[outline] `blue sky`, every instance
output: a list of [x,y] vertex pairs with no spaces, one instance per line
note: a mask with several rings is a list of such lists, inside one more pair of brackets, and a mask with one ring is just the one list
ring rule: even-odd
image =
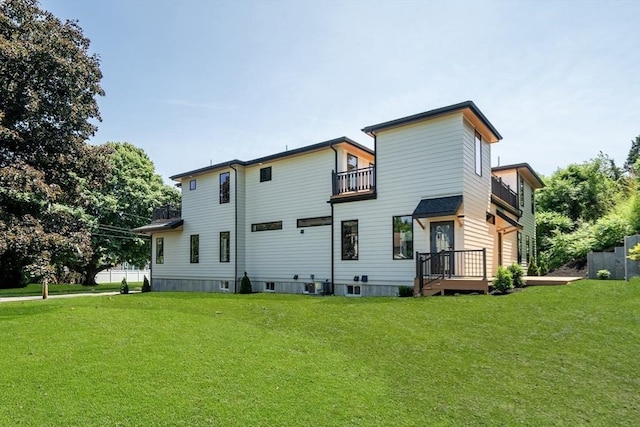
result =
[[91,51],[100,55],[105,95],[99,102],[103,120],[92,142],[127,141],[145,149],[163,177],[236,158],[251,159],[345,135],[372,148],[372,140],[359,130],[365,126],[472,99],[505,138],[492,147],[492,165],[527,162],[541,174],[549,175],[559,167],[593,158],[602,150],[622,166],[634,137],[640,134],[640,1],[451,1],[274,1],[42,0],[41,6],[61,19],[76,19],[92,43]]

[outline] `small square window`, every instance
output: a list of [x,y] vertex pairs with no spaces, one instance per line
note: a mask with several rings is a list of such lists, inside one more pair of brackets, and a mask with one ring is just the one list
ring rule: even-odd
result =
[[274,292],[275,290],[275,282],[265,282],[265,285],[264,290],[268,292]]
[[271,181],[272,179],[272,167],[268,166],[270,167],[261,168],[260,171],[260,182]]
[[347,285],[347,295],[350,296],[360,296],[361,294],[361,286],[359,285]]
[[227,291],[230,289],[229,286],[229,281],[227,280],[224,280],[220,281],[220,287],[219,285],[220,290]]
[[190,180],[189,186],[190,190],[195,190],[196,188],[196,180],[194,179],[192,180]]

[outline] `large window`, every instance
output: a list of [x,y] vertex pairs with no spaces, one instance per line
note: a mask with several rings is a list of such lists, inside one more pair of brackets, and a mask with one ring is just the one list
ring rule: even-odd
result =
[[260,171],[260,182],[271,181],[272,179],[272,167],[268,166],[270,167],[261,168]]
[[477,175],[482,176],[482,140],[481,135],[477,132],[475,132],[475,171]]
[[220,262],[230,262],[230,234],[229,230],[224,232],[220,232]]
[[413,259],[413,221],[412,216],[393,216],[393,259],[397,260],[406,259]]
[[349,220],[347,221],[342,221],[342,260],[358,260],[358,220]]
[[229,203],[230,199],[230,172],[225,172],[220,174],[219,179],[219,200],[220,204]]
[[191,235],[190,238],[190,262],[193,263],[199,263],[199,235]]
[[156,239],[156,264],[163,264],[164,262],[164,238],[160,237],[159,237],[157,238]]
[[252,232],[266,231],[271,230],[281,230],[282,228],[282,221],[274,221],[276,222],[272,222],[260,223],[252,224]]

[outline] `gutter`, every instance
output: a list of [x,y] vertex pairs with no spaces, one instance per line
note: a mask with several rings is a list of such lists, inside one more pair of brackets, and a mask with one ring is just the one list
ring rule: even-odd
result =
[[[330,271],[331,279],[331,294],[334,295],[334,272],[335,268],[334,263],[334,258],[335,254],[334,245],[335,223],[334,218],[334,204],[330,202],[331,210],[331,236],[330,240],[331,244],[331,266],[330,264],[331,272]],[[338,168],[337,167],[338,158],[338,154],[332,143],[330,147],[334,152],[334,169],[337,173]],[[334,184],[332,181],[332,189],[334,188]],[[333,179],[333,173],[332,176]]]

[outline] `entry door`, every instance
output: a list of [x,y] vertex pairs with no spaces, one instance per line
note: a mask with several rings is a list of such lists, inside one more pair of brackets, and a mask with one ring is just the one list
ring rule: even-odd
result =
[[[431,248],[431,253],[438,253],[444,250],[447,251],[454,250],[454,221],[446,221],[444,222],[435,222],[430,224]],[[435,257],[436,265],[432,265],[432,271],[447,274],[454,274],[453,270],[454,266],[454,259],[447,254],[442,257]]]

